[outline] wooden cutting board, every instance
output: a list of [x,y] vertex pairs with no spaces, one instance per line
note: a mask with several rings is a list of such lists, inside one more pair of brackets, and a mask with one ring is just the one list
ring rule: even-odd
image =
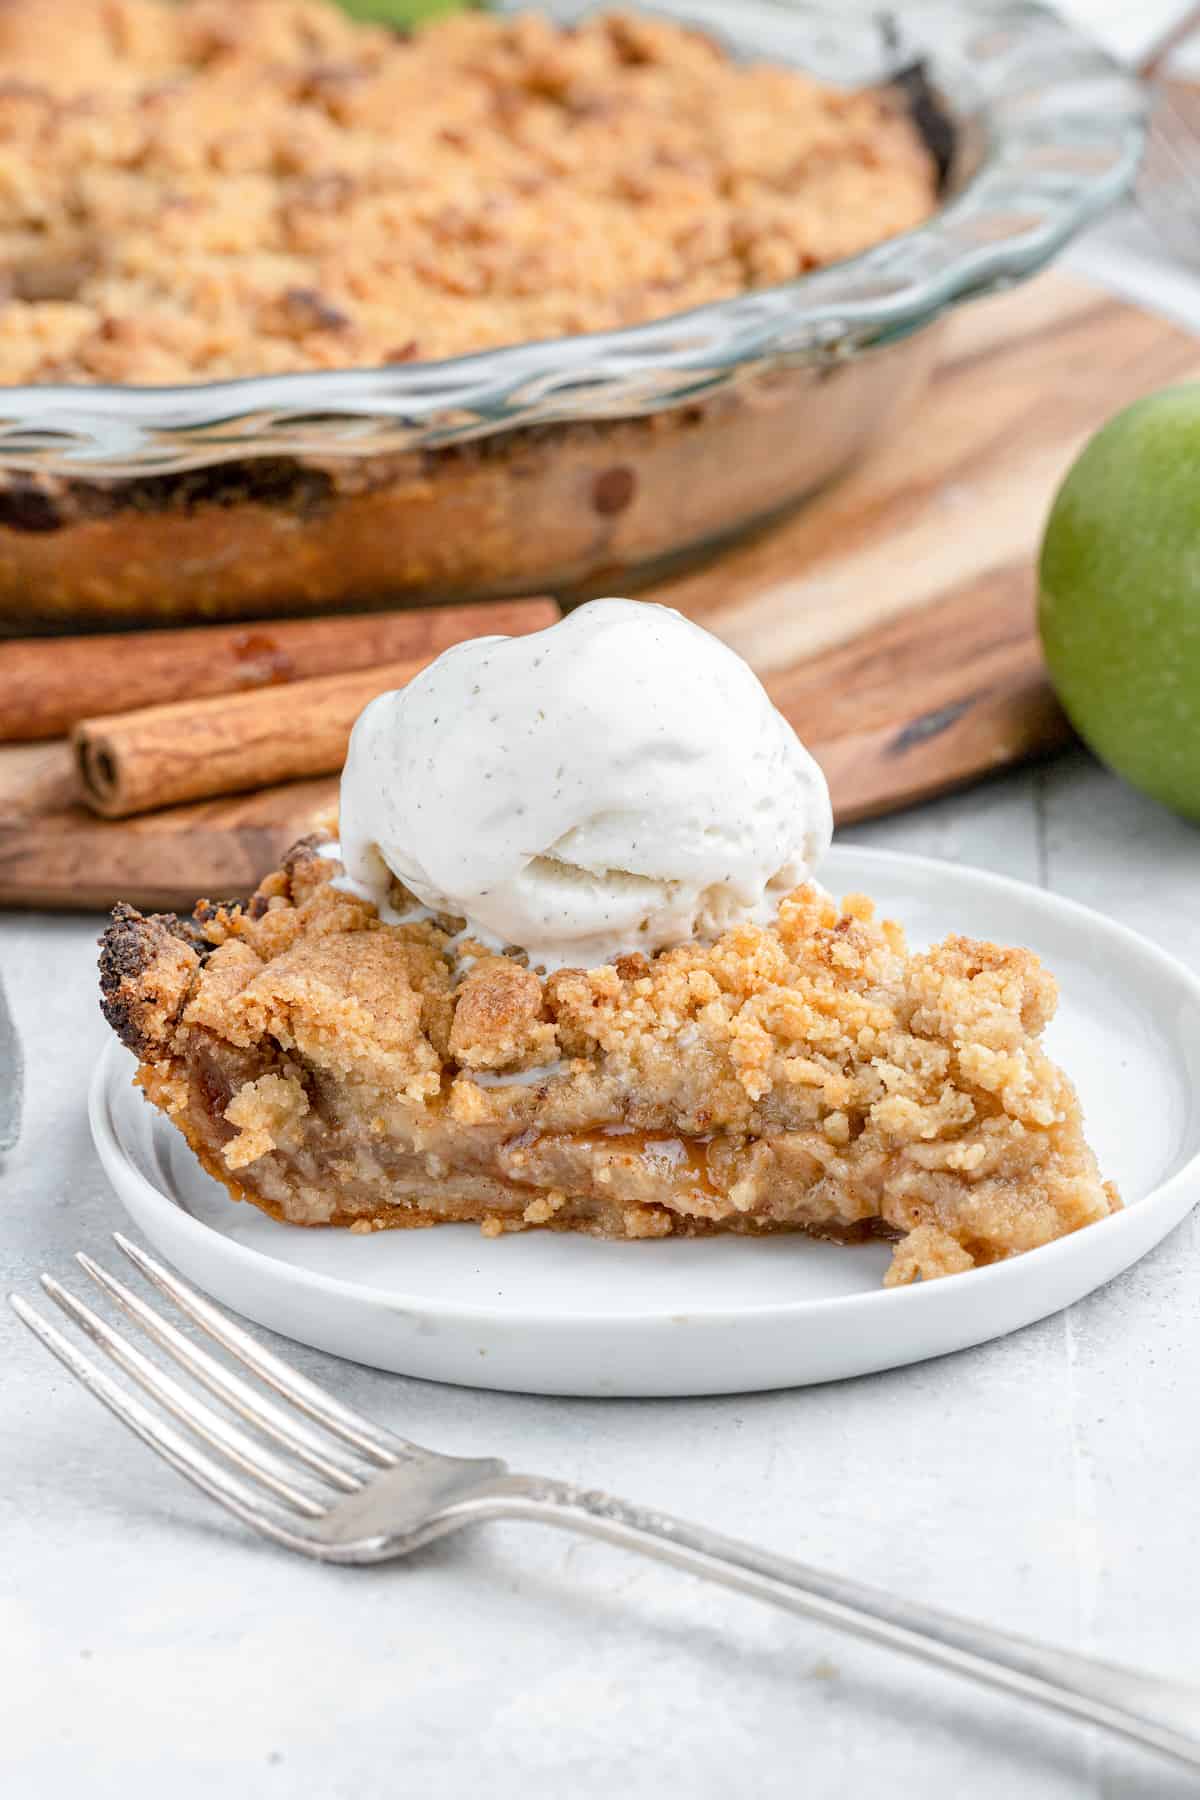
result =
[[[1068,731],[1046,683],[1034,629],[1034,560],[1054,487],[1087,437],[1111,413],[1144,392],[1200,374],[1200,339],[1082,282],[1050,274],[1012,293],[965,309],[950,320],[938,374],[905,430],[853,474],[797,515],[648,594],[693,616],[745,654],[823,765],[841,822],[895,809],[1059,745]],[[0,749],[0,904],[100,908],[120,898],[155,907],[189,906],[195,898],[245,895],[318,811],[336,803],[337,781],[327,778],[109,824],[74,806],[65,744]]]

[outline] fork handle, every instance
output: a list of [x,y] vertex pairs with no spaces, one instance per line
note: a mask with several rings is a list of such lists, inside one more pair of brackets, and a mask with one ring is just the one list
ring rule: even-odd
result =
[[603,1493],[537,1477],[516,1475],[499,1478],[487,1495],[450,1509],[459,1516],[520,1518],[579,1532],[641,1553],[734,1590],[824,1622],[1114,1732],[1200,1769],[1200,1691],[990,1628],[887,1593],[848,1577],[830,1574],[651,1509],[638,1507]]

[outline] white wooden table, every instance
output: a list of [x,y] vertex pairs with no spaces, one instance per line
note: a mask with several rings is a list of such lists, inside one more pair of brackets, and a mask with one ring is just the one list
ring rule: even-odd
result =
[[[5,1310],[0,1323],[0,1789],[14,1800],[210,1800],[381,1800],[485,1794],[492,1800],[783,1797],[1169,1800],[1198,1792],[1196,1778],[1022,1707],[615,1552],[522,1527],[494,1528],[376,1573],[320,1570],[266,1549],[153,1461],[65,1379]],[[397,1429],[450,1451],[505,1453],[514,1464],[600,1484],[961,1612],[1105,1656],[1200,1678],[1200,1406],[1200,1226],[1193,1218],[1127,1276],[1063,1315],[961,1356],[831,1388],[689,1402],[582,1402],[475,1393],[401,1380],[290,1347],[300,1365]],[[1200,969],[1200,833],[1129,791],[1079,752],[1049,765],[850,833],[856,841],[962,860],[1045,885],[1111,913]],[[30,1065],[26,1132],[0,1172],[0,1285],[31,1290],[42,1267],[64,1273],[77,1247],[101,1255],[119,1214],[88,1144],[83,1092],[106,1031],[95,1007],[94,918],[0,917],[0,954]],[[1165,293],[1168,273],[1129,259],[1137,228],[1117,228],[1122,278]],[[1112,266],[1112,254],[1088,247],[1084,262]]]

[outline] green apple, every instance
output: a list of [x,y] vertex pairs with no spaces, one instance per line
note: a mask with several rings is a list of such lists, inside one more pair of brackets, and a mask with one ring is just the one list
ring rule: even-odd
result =
[[1062,704],[1078,733],[1099,757],[1138,788],[1191,819],[1200,820],[1200,382],[1171,388],[1137,401],[1106,424],[1080,454],[1055,497],[1041,550],[1039,623],[1045,655]]
[[354,17],[367,21],[405,27],[480,3],[480,0],[339,0],[339,4]]

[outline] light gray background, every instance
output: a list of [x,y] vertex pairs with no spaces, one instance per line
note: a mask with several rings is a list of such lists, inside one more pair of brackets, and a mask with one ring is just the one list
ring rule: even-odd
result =
[[[796,1796],[972,1796],[972,1800],[1170,1800],[1200,1791],[1200,1781],[1156,1759],[619,1553],[528,1527],[494,1527],[383,1571],[316,1569],[259,1544],[135,1444],[68,1380],[4,1309],[0,1322],[0,1791],[16,1800],[194,1800],[220,1793],[280,1800],[390,1800],[396,1796]],[[697,1402],[585,1402],[474,1393],[403,1380],[285,1346],[300,1366],[399,1431],[449,1451],[503,1453],[515,1465],[597,1484],[967,1614],[1103,1656],[1200,1678],[1200,1564],[1194,1524],[1200,1492],[1200,1228],[1192,1218],[1132,1272],[1068,1312],[995,1344],[932,1364],[823,1389]],[[1077,754],[844,836],[1000,870],[1100,907],[1200,969],[1200,836]],[[25,1135],[0,1170],[0,1279],[29,1293],[42,1267],[64,1274],[77,1247],[102,1256],[119,1213],[89,1147],[85,1084],[106,1034],[95,1004],[95,918],[8,915],[0,919],[0,957],[27,1052],[29,1087]],[[1149,248],[1136,226],[1120,226],[1084,256],[1186,310],[1179,283],[1132,253]]]

